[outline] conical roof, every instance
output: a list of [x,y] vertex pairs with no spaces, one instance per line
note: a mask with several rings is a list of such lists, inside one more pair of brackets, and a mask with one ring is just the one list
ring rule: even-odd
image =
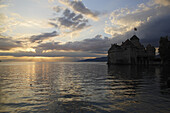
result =
[[139,40],[139,38],[135,35],[134,35],[129,39],[132,40]]

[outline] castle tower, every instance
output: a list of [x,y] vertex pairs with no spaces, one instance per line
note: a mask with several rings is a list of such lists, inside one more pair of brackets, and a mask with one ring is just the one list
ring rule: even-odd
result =
[[140,44],[139,39],[136,35],[137,29],[138,28],[134,28],[134,34],[130,39],[131,42],[138,48],[142,48],[144,47]]
[[139,38],[135,35],[131,37],[130,40],[136,47],[141,48],[141,43],[140,45]]

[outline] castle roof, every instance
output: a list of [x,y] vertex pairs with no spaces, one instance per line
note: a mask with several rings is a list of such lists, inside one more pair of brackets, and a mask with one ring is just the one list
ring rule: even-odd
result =
[[125,47],[135,47],[135,46],[128,38],[126,41],[122,43],[122,46]]
[[134,35],[129,39],[132,40],[139,40],[139,38],[135,35]]
[[111,51],[109,50],[120,49],[122,48],[120,46],[116,44],[112,44],[110,49],[108,50]]

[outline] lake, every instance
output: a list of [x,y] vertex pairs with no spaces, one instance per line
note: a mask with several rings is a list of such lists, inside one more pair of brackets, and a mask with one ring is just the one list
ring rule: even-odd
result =
[[90,63],[84,62],[44,62],[40,63],[30,62],[0,62],[0,112],[25,113],[29,112],[34,113],[75,113],[170,113],[170,67],[150,66],[107,66],[106,62],[94,62]]

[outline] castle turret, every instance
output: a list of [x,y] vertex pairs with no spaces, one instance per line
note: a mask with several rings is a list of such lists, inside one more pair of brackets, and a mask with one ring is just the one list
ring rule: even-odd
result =
[[141,48],[141,43],[140,45],[139,38],[135,35],[131,37],[130,40],[136,47]]
[[148,57],[154,57],[155,55],[155,48],[149,44],[146,46],[146,50]]

